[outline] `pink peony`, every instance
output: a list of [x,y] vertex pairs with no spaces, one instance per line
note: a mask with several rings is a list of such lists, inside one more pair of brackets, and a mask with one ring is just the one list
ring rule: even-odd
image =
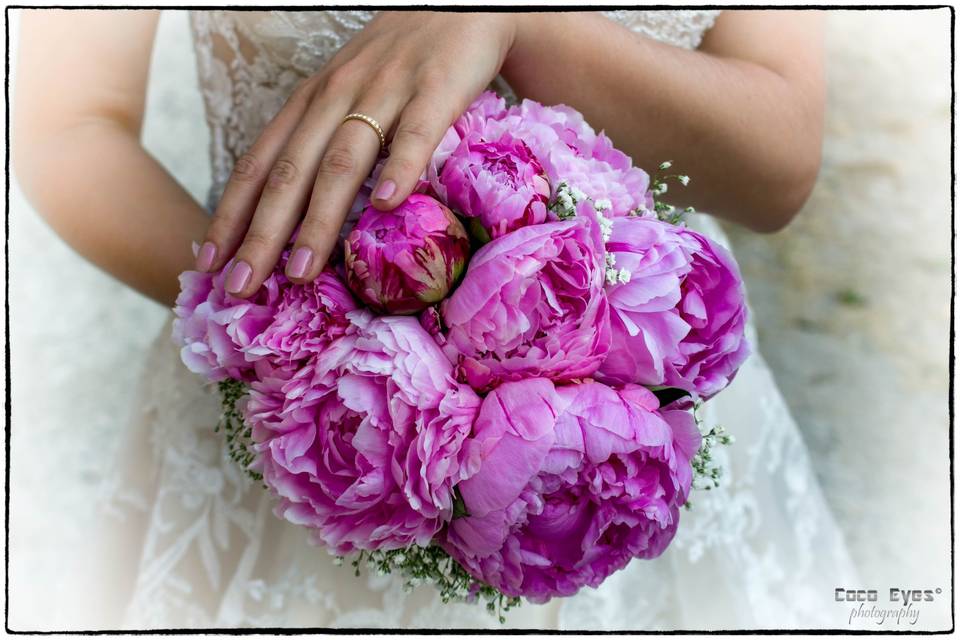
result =
[[741,280],[735,264],[726,251],[694,231],[649,218],[628,217],[614,219],[606,249],[614,256],[616,268],[629,272],[630,281],[607,286],[607,295],[611,308],[612,346],[595,377],[611,384],[633,383],[681,388],[705,399],[715,394],[728,384],[749,353],[744,334],[746,311]]
[[[649,190],[649,177],[640,167],[634,167],[629,156],[616,149],[604,133],[597,134],[577,111],[565,105],[546,106],[528,99],[506,110],[494,95],[483,94],[455,124],[453,128],[461,140],[475,135],[486,141],[498,140],[505,133],[522,140],[545,171],[554,190],[562,181],[576,188],[593,200],[609,200],[612,206],[607,215],[611,217],[624,216],[634,211],[653,208],[652,196]],[[450,141],[444,145],[443,158],[437,159],[438,164],[449,155]]]
[[473,101],[469,107],[456,120],[451,127],[456,133],[459,139],[465,139],[473,132],[483,132],[489,123],[498,121],[508,114],[508,110],[505,99],[492,91],[485,91]]
[[[280,362],[290,362],[307,358],[322,351],[334,340],[344,335],[350,323],[345,314],[357,308],[356,303],[340,277],[331,269],[326,268],[313,281],[304,285],[289,283],[283,288],[271,322],[244,350],[248,359],[269,357]],[[285,258],[277,269],[282,269],[286,263]]]
[[545,222],[547,215],[547,201],[551,192],[544,170],[526,145],[521,141],[505,133],[498,140],[486,141],[479,134],[471,133],[447,159],[440,174],[433,185],[435,192],[454,210],[478,222],[482,229],[481,240],[485,242],[520,227]]
[[641,168],[634,167],[629,156],[616,149],[604,133],[596,134],[580,113],[564,105],[546,106],[526,99],[520,104],[511,108],[505,116],[491,126],[495,129],[503,127],[526,142],[544,167],[554,188],[562,181],[578,189],[594,201],[609,200],[612,206],[607,215],[613,217],[626,215],[635,210],[652,206],[649,193],[649,177]]
[[380,211],[372,207],[366,208],[344,243],[347,284],[360,299],[379,313],[400,314],[415,313],[444,298],[461,275],[469,254],[469,239],[462,225],[448,208],[430,196],[413,193],[394,210]]
[[703,399],[710,398],[726,387],[734,378],[739,368],[749,356],[750,348],[745,335],[747,312],[742,281],[737,264],[726,249],[705,236],[686,228],[679,228],[679,234],[694,244],[690,271],[681,285],[681,300],[677,308],[678,315],[692,328],[679,345],[680,357],[665,364],[665,382],[667,386],[684,389]]
[[392,317],[374,318],[366,309],[349,313],[351,328],[304,368],[285,367],[272,370],[261,364],[244,410],[258,456],[254,467],[262,471],[265,484],[281,499],[275,513],[291,522],[312,528],[316,541],[335,553],[344,554],[361,549],[395,549],[413,545],[427,545],[452,514],[453,486],[476,470],[478,452],[467,438],[481,400],[467,387],[454,383],[450,363],[414,318]]
[[460,286],[439,308],[447,332],[444,350],[458,366],[458,375],[476,389],[487,390],[504,381],[543,376],[558,381],[590,376],[597,368],[608,352],[610,338],[607,302],[603,290],[604,267],[598,226],[585,219],[579,219],[524,227],[491,241],[475,254]]
[[210,382],[227,379],[250,380],[253,373],[253,366],[244,353],[271,323],[281,296],[281,287],[285,279],[277,273],[270,275],[255,295],[248,299],[237,298],[225,292],[226,275],[232,265],[232,260],[220,273],[212,274],[188,270],[179,276],[181,291],[177,298],[174,309],[177,318],[173,324],[173,339],[181,348],[181,359],[190,371],[204,375]]
[[[579,156],[569,153],[553,154],[549,163],[548,173],[553,180],[561,181],[578,190],[595,202],[608,201],[609,207],[604,213],[609,218],[625,216],[638,211],[646,211],[649,216],[653,217],[653,199],[649,187],[649,176],[640,169],[630,166],[630,159],[624,155],[622,159],[617,157],[620,152],[611,147],[611,153],[600,158]],[[609,140],[602,136],[603,144],[610,145]],[[618,161],[622,164],[612,164]]]
[[634,558],[652,558],[661,554],[671,541],[679,523],[679,509],[686,501],[692,482],[691,458],[700,446],[700,435],[690,413],[680,411],[657,412],[657,400],[649,390],[631,384],[619,392],[595,381],[556,388],[546,379],[530,379],[501,385],[484,399],[474,427],[474,436],[481,450],[479,471],[458,485],[468,515],[452,520],[442,538],[443,547],[475,577],[511,596],[524,596],[535,603],[573,594],[586,585],[595,587]]
[[[468,132],[480,128],[488,119],[500,117],[506,112],[505,100],[489,90],[476,99],[460,117],[448,128],[437,147],[432,154],[427,166],[414,190],[419,193],[429,193],[438,182],[437,178],[446,160],[457,148]],[[382,158],[376,165],[371,175],[364,183],[364,188],[369,194],[377,183],[383,168],[386,164],[387,158]]]

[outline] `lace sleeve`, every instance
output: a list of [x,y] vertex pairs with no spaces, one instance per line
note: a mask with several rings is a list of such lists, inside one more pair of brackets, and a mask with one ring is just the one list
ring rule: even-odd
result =
[[602,12],[606,17],[639,34],[676,46],[689,49],[696,49],[700,44],[704,35],[714,24],[721,10],[657,10],[643,11],[615,10]]

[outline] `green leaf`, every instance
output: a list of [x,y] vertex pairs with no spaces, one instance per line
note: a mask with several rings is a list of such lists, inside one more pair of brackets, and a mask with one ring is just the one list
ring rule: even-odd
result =
[[650,389],[658,399],[661,407],[665,406],[679,399],[691,394],[687,391],[682,389],[669,387],[654,387]]
[[467,228],[472,238],[481,245],[488,243],[491,239],[490,235],[481,223],[479,217],[467,217]]
[[459,489],[455,487],[454,492],[453,513],[452,518],[455,519],[469,516],[466,506]]

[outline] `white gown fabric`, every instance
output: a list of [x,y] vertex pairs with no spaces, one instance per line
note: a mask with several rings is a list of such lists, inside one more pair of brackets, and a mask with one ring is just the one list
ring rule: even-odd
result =
[[[622,630],[846,627],[846,620],[833,603],[834,588],[858,583],[842,537],[818,488],[802,438],[761,356],[755,352],[732,385],[704,408],[707,424],[722,423],[738,440],[719,454],[724,473],[720,489],[693,492],[693,509],[683,513],[677,539],[658,560],[633,562],[598,588],[540,606],[525,603],[501,625],[479,605],[443,605],[429,585],[405,594],[397,577],[364,574],[356,579],[350,566],[335,567],[328,553],[309,544],[307,532],[272,515],[272,499],[260,485],[250,482],[226,455],[222,434],[213,432],[220,411],[217,394],[181,364],[167,324],[146,362],[135,416],[104,490],[99,531],[90,533],[100,550],[91,558],[100,590],[91,589],[91,618],[101,628],[319,627],[612,629]],[[212,185],[208,205],[217,202],[236,158],[248,148],[299,80],[316,70],[371,18],[371,12],[238,12],[204,11],[191,14],[200,78],[211,136]],[[611,11],[608,17],[641,35],[681,47],[695,48],[719,11]],[[717,224],[702,215],[690,223],[725,243]]]

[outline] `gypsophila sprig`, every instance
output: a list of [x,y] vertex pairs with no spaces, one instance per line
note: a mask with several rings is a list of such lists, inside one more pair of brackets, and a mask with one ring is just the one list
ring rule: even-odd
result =
[[587,197],[582,191],[575,187],[570,185],[567,181],[561,180],[556,187],[556,197],[549,203],[548,208],[561,220],[565,220],[572,219],[576,214],[576,208],[579,203],[587,199]]
[[678,184],[684,187],[688,186],[691,180],[689,176],[684,174],[662,174],[662,172],[672,167],[672,161],[664,161],[659,165],[657,174],[653,178],[650,189],[654,197],[654,210],[659,220],[677,225],[682,223],[685,214],[696,212],[693,207],[685,207],[682,212],[678,212],[675,207],[658,199],[669,191],[668,180],[676,180]]
[[[403,590],[409,592],[424,584],[431,584],[439,591],[441,600],[445,604],[453,602],[472,602],[479,599],[486,602],[485,608],[502,623],[506,621],[504,614],[522,603],[520,598],[507,596],[490,586],[475,579],[457,562],[439,546],[431,545],[427,547],[414,546],[405,549],[391,550],[361,551],[350,561],[356,576],[360,576],[363,568],[371,570],[381,576],[397,573],[404,579]],[[343,564],[344,558],[338,555],[333,562],[339,566]]]
[[[702,437],[700,448],[691,460],[691,465],[693,472],[693,487],[697,489],[710,490],[719,486],[722,468],[714,462],[713,457],[714,448],[718,445],[731,445],[734,441],[734,437],[727,432],[720,424],[707,429],[700,412],[703,403],[698,401],[693,406],[693,416]],[[692,504],[689,500],[684,507],[689,509]]]
[[232,379],[228,379],[218,382],[218,388],[221,398],[222,410],[221,417],[214,432],[224,431],[228,454],[237,464],[245,474],[255,481],[262,482],[262,475],[249,468],[255,457],[252,449],[251,428],[245,424],[240,410],[239,403],[247,393],[247,385],[240,381]]
[[[577,215],[576,210],[578,203],[585,201],[591,201],[604,243],[609,241],[612,231],[613,220],[606,215],[614,208],[612,202],[606,198],[592,200],[576,187],[571,185],[565,181],[560,181],[557,186],[557,194],[554,200],[550,203],[549,208],[560,220],[568,220],[573,218]],[[630,279],[630,272],[623,268],[617,269],[615,257],[612,253],[605,253],[605,281],[607,285],[626,284]],[[643,215],[647,213],[645,209],[642,214],[638,211],[637,215]]]

